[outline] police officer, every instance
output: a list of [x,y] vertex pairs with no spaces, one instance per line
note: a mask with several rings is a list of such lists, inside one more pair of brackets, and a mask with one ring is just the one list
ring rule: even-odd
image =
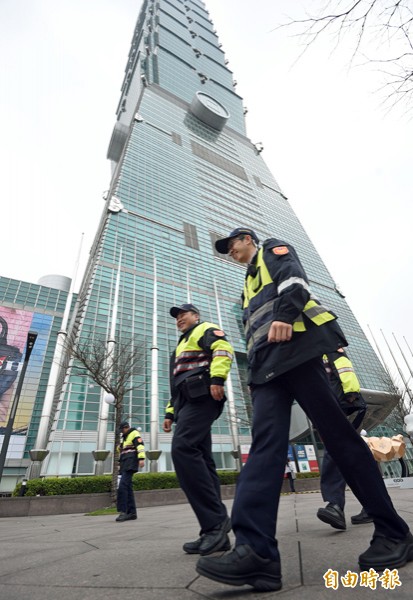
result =
[[280,558],[276,538],[276,518],[287,452],[292,402],[295,398],[317,428],[326,446],[355,494],[374,520],[375,532],[369,549],[359,556],[361,570],[399,568],[413,558],[413,537],[407,525],[396,512],[368,447],[349,422],[338,405],[326,374],[322,359],[323,354],[333,352],[347,343],[333,313],[323,306],[311,293],[307,276],[293,247],[287,243],[274,238],[265,241],[262,248],[257,248],[258,238],[250,228],[237,228],[227,237],[216,242],[218,252],[229,255],[238,262],[247,265],[243,296],[243,319],[246,338],[250,385],[254,409],[251,447],[248,460],[239,477],[231,516],[236,542],[234,551],[221,557],[201,557],[197,564],[197,572],[214,580],[233,585],[249,584],[261,591],[279,590],[282,586]]
[[137,514],[132,482],[133,474],[144,466],[145,457],[144,444],[139,432],[134,428],[130,426],[129,422],[123,421],[120,425],[120,430],[122,434],[122,439],[118,448],[119,452],[119,465],[120,479],[117,496],[117,509],[120,514],[115,521],[122,522],[137,519]]
[[212,454],[211,428],[214,421],[220,416],[225,402],[224,383],[229,373],[233,357],[233,350],[221,328],[213,323],[201,321],[199,310],[192,304],[184,304],[170,308],[170,315],[176,319],[177,327],[181,334],[176,349],[171,357],[171,399],[167,407],[163,428],[165,432],[170,432],[175,421],[175,428],[171,451],[176,473],[182,488],[200,524],[200,538],[184,544],[183,549],[186,553],[206,555],[219,550],[226,550],[230,548],[228,533],[231,527],[226,508],[221,499],[220,484]]
[[[358,432],[366,412],[367,406],[360,392],[360,384],[351,362],[343,348],[338,348],[336,352],[323,355],[324,365],[334,392],[341,408],[346,416],[350,418],[353,426]],[[339,469],[326,448],[323,458],[321,473],[320,484],[323,500],[328,503],[326,507],[319,508],[317,515],[319,519],[337,529],[346,530],[346,522],[344,512],[346,483]],[[361,513],[350,518],[353,524],[369,523],[373,521],[363,507]]]

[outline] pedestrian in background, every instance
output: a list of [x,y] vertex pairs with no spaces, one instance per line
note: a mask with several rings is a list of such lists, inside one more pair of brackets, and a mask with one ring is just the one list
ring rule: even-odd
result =
[[120,425],[120,430],[122,435],[122,439],[119,448],[119,466],[120,480],[117,495],[117,509],[120,514],[115,520],[121,522],[137,519],[137,513],[132,481],[134,473],[138,472],[139,468],[143,468],[145,463],[145,456],[144,443],[138,430],[130,426],[129,422],[123,421]]
[[292,462],[287,457],[285,468],[285,473],[289,481],[290,489],[291,493],[296,493],[294,482],[295,476],[295,471],[293,467]]

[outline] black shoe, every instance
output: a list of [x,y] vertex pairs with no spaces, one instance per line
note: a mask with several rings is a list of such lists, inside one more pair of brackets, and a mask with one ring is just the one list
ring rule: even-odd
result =
[[189,554],[199,554],[200,550],[200,546],[202,541],[202,537],[201,537],[196,540],[197,541],[187,542],[183,544],[183,551]]
[[231,522],[229,517],[226,517],[224,521],[220,525],[209,531],[202,534],[199,549],[199,553],[204,556],[219,551],[228,550],[229,540],[227,533],[231,530]]
[[128,516],[127,513],[125,513],[121,512],[116,519],[117,522],[121,522],[126,521],[128,520]]
[[386,569],[394,569],[402,567],[409,561],[413,561],[413,535],[409,532],[404,539],[397,539],[387,538],[379,534],[374,535],[370,543],[370,547],[363,553],[359,557],[359,562],[360,570],[367,571],[372,568],[378,571],[382,571]]
[[[183,548],[184,552],[191,554],[200,554],[200,547],[203,539],[203,535],[197,540],[192,542],[188,542],[184,543]],[[228,536],[226,536],[225,542],[221,548],[220,546],[219,551],[225,551],[230,550],[231,546]],[[218,550],[213,550],[216,552]]]
[[362,524],[372,523],[373,522],[373,518],[372,517],[368,515],[368,514],[363,507],[361,511],[359,514],[358,514],[351,517],[351,523],[355,525]]
[[215,581],[231,585],[239,586],[247,584],[252,586],[259,591],[271,591],[280,590],[282,586],[281,577],[281,570],[280,563],[269,559],[264,559],[259,556],[247,545],[239,545],[232,552],[221,557],[201,557],[198,561],[196,568],[198,573]]
[[116,521],[121,522],[122,522],[130,520],[136,520],[137,518],[137,514],[135,513],[127,513],[121,512],[117,518],[116,517]]
[[342,509],[336,504],[328,503],[326,507],[320,508],[317,512],[317,517],[322,521],[330,525],[334,528],[341,530],[346,530],[346,523],[344,513]]

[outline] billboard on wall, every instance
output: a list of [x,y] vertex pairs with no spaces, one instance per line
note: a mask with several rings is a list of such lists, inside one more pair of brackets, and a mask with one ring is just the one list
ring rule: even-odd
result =
[[315,452],[313,445],[304,445],[296,444],[295,449],[299,470],[301,472],[319,472],[319,467]]
[[39,384],[48,341],[53,320],[52,316],[35,312],[4,307],[0,307],[0,446],[2,441],[2,435],[7,424],[22,365],[29,330],[36,331],[38,336],[29,361],[14,423],[13,433],[9,447],[7,458],[21,458],[24,451],[27,429],[31,419],[34,404]]

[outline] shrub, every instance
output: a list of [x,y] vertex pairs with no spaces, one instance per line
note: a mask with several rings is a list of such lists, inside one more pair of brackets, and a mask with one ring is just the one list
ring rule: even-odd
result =
[[320,476],[320,474],[318,471],[316,472],[307,472],[297,473],[297,479],[317,478],[321,477]]
[[[50,496],[57,495],[80,494],[101,493],[110,492],[111,484],[111,476],[86,476],[84,477],[76,477],[72,478],[66,477],[60,477],[40,478],[27,481],[25,496]],[[20,482],[13,491],[13,496],[18,496],[21,486]]]
[[[101,493],[105,493],[110,492],[111,486],[111,475],[104,475],[102,476],[60,477],[40,478],[27,481],[26,490],[26,496],[44,496]],[[175,489],[180,487],[175,472],[163,472],[161,473],[142,473],[136,474],[133,478],[133,486],[134,490]],[[238,475],[237,471],[217,471],[222,485],[234,484]],[[20,482],[13,491],[13,496],[18,496],[21,486]]]

